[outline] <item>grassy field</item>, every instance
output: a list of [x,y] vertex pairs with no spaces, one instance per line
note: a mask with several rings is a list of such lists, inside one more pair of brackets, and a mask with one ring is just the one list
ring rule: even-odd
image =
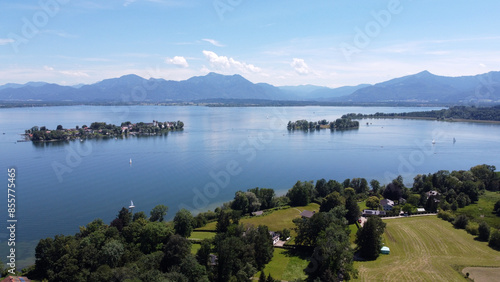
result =
[[491,227],[500,229],[500,217],[492,213],[494,205],[500,198],[500,193],[494,192],[486,191],[484,195],[481,195],[476,203],[457,210],[456,214],[465,214],[470,217],[478,221],[484,220]]
[[[300,213],[305,210],[314,211],[319,211],[319,205],[315,203],[312,203],[307,206],[299,207],[292,207],[285,209],[273,211],[272,213],[266,215],[253,217],[246,217],[241,219],[240,222],[245,225],[252,225],[256,226],[260,225],[264,225],[268,226],[269,230],[272,231],[282,230],[285,228],[291,229],[295,227],[292,221],[295,218],[300,217]],[[196,229],[199,230],[216,230],[216,222],[210,222],[206,226]]]
[[[274,279],[290,281],[299,278],[304,279],[308,278],[304,271],[308,265],[309,261],[307,259],[311,254],[302,254],[295,252],[291,250],[275,248],[273,258],[271,262],[267,264],[264,270],[266,276],[270,274]],[[257,278],[259,277],[260,273],[259,271],[255,276]]]
[[376,261],[364,262],[355,262],[355,267],[359,272],[359,281],[459,281],[464,279],[458,271],[467,266],[495,266],[500,267],[500,253],[488,247],[487,243],[474,240],[474,236],[467,234],[465,230],[454,229],[451,224],[440,219],[435,216],[425,216],[396,219],[390,219],[384,220],[387,224],[384,240],[386,245],[391,249],[391,255],[381,255]]
[[196,240],[211,239],[215,237],[216,233],[214,232],[201,232],[193,231],[190,236],[189,239]]

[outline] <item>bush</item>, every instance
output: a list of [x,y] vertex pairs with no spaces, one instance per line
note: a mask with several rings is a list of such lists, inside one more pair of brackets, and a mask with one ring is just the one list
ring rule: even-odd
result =
[[489,225],[485,222],[484,221],[480,223],[478,229],[478,235],[479,233],[478,239],[482,241],[488,241],[488,240],[490,236],[490,229]]
[[478,227],[479,229],[479,224],[475,222],[470,222],[465,228],[468,233],[475,236],[479,234]]
[[437,216],[442,219],[449,222],[453,222],[455,219],[454,215],[450,212],[446,211],[439,211],[438,215]]
[[491,233],[491,234],[488,245],[492,248],[498,250],[500,250],[500,231],[498,230],[496,230]]
[[464,215],[459,215],[458,218],[457,216],[453,222],[454,227],[458,229],[465,229],[468,224],[468,218]]

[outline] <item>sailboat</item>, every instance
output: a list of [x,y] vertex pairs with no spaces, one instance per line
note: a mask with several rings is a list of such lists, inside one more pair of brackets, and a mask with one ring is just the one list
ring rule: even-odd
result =
[[129,209],[131,209],[135,208],[135,206],[132,200],[131,203],[129,207]]
[[453,143],[456,143],[456,139],[454,137],[453,139]]
[[432,143],[433,144],[435,144],[435,140],[433,138]]
[[129,163],[132,164],[132,160],[130,159]]

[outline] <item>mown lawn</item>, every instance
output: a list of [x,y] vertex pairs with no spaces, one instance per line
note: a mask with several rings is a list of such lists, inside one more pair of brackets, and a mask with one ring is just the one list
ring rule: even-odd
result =
[[189,239],[197,240],[210,239],[214,238],[216,234],[215,232],[201,232],[193,231],[190,236]]
[[495,228],[500,229],[500,217],[493,213],[493,208],[495,204],[500,198],[500,193],[494,192],[486,191],[484,195],[481,195],[476,203],[457,210],[455,214],[465,214],[469,217],[479,222],[483,220],[491,227]]
[[435,216],[425,216],[421,217],[414,217],[384,220],[387,224],[383,242],[391,249],[391,255],[381,255],[376,261],[362,262],[355,262],[355,267],[359,272],[358,280],[365,281],[464,281],[463,276],[457,271],[466,266],[495,266],[500,267],[500,253],[488,247],[486,242],[481,242],[474,240],[474,236],[467,234],[465,230],[454,229],[450,223],[439,219]]
[[[267,264],[264,270],[266,277],[270,274],[274,279],[281,280],[291,281],[299,278],[305,279],[308,277],[304,271],[307,267],[309,263],[307,259],[311,254],[304,254],[296,252],[293,250],[289,250],[285,249],[275,248],[273,258],[271,262]],[[258,278],[260,274],[260,271],[254,276]]]

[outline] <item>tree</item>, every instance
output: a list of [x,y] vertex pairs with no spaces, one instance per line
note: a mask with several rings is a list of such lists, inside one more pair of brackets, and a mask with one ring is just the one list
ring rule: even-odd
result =
[[349,224],[354,224],[358,219],[361,215],[361,212],[356,200],[354,196],[348,196],[346,200],[345,207],[347,211],[346,216],[345,216]]
[[246,193],[245,193],[241,191],[237,191],[235,194],[235,196],[233,201],[231,204],[231,208],[234,210],[239,210],[245,213],[247,212],[249,205],[249,201],[247,196]]
[[372,189],[373,194],[375,195],[379,194],[380,190],[381,190],[380,183],[378,180],[373,179],[370,181],[370,185]]
[[207,265],[208,259],[209,254],[210,256],[211,250],[211,241],[207,239],[205,239],[201,242],[201,246],[200,248],[196,254],[196,258],[199,264],[205,266]]
[[357,231],[355,243],[357,244],[357,249],[362,257],[368,260],[374,260],[380,255],[380,250],[383,246],[382,241],[382,235],[384,232],[386,224],[382,221],[380,217],[373,216],[368,218],[363,227],[362,227]]
[[414,206],[408,203],[407,203],[402,207],[402,211],[403,211],[408,214],[412,213],[412,212],[414,208]]
[[133,218],[133,220],[134,222],[140,219],[147,219],[147,218],[146,214],[142,211],[141,211],[134,213]]
[[349,235],[350,231],[346,225],[331,224],[325,231],[320,234],[319,238],[312,257],[317,264],[314,272],[310,274],[311,278],[320,278],[321,281],[330,281],[349,280],[356,277],[357,273],[353,266],[353,261],[354,253],[349,240]]
[[230,219],[230,215],[228,211],[226,210],[221,210],[219,213],[218,220],[216,225],[216,229],[218,233],[225,233],[230,225],[231,224]]
[[380,200],[379,198],[375,196],[370,196],[366,201],[366,206],[371,209],[376,210],[380,207]]
[[386,187],[383,193],[384,198],[389,199],[395,201],[399,201],[403,194],[402,186],[395,180],[392,181],[394,182],[389,183]]
[[288,228],[284,228],[281,232],[280,230],[280,240],[284,241],[288,239],[289,238],[291,234],[290,235],[290,230]]
[[57,125],[56,131],[57,130],[63,130],[63,126],[61,125]]
[[338,206],[327,212],[322,212],[316,213],[310,218],[297,218],[293,220],[293,221],[296,226],[297,235],[295,239],[295,243],[299,245],[311,246],[315,246],[318,238],[319,234],[323,231],[329,226],[334,223],[340,226],[347,225],[345,216],[348,211],[342,206]]
[[312,184],[309,182],[305,182],[297,181],[297,182],[288,192],[286,196],[290,199],[290,205],[295,206],[305,206],[309,204],[311,200],[312,190]]
[[500,250],[500,232],[499,230],[495,230],[491,233],[488,245],[492,248],[498,250]]
[[500,216],[500,200],[498,200],[495,204],[493,210],[494,214],[495,212],[497,216]]
[[257,281],[262,282],[266,282],[266,277],[264,271],[261,271],[261,273],[259,277],[259,280]]
[[102,249],[101,255],[100,257],[102,261],[102,264],[106,264],[113,268],[114,267],[118,266],[118,264],[125,250],[123,244],[120,242],[116,240],[111,240],[104,245]]
[[367,180],[364,178],[353,178],[350,183],[350,187],[353,187],[355,190],[357,194],[367,193],[369,189]]
[[163,205],[157,205],[151,210],[150,215],[150,219],[148,219],[152,222],[157,221],[161,222],[164,220],[164,216],[167,214],[168,208],[167,206]]
[[177,212],[173,220],[175,233],[180,235],[186,238],[190,236],[193,229],[194,222],[195,222],[193,217],[191,213],[187,210],[183,208]]
[[191,254],[191,244],[189,240],[177,234],[170,236],[164,248],[164,256],[161,262],[161,270],[165,272],[170,271],[173,266],[177,266],[181,264],[184,259]]
[[345,200],[339,193],[335,191],[336,192],[331,193],[324,198],[321,204],[320,208],[320,212],[327,212],[337,206],[344,206],[345,204]]
[[490,236],[490,229],[489,225],[485,222],[483,220],[479,225],[478,230],[479,236],[478,234],[478,239],[481,241],[488,241],[488,240]]
[[454,227],[458,229],[465,229],[468,223],[468,219],[466,215],[460,215],[456,217],[453,223]]

